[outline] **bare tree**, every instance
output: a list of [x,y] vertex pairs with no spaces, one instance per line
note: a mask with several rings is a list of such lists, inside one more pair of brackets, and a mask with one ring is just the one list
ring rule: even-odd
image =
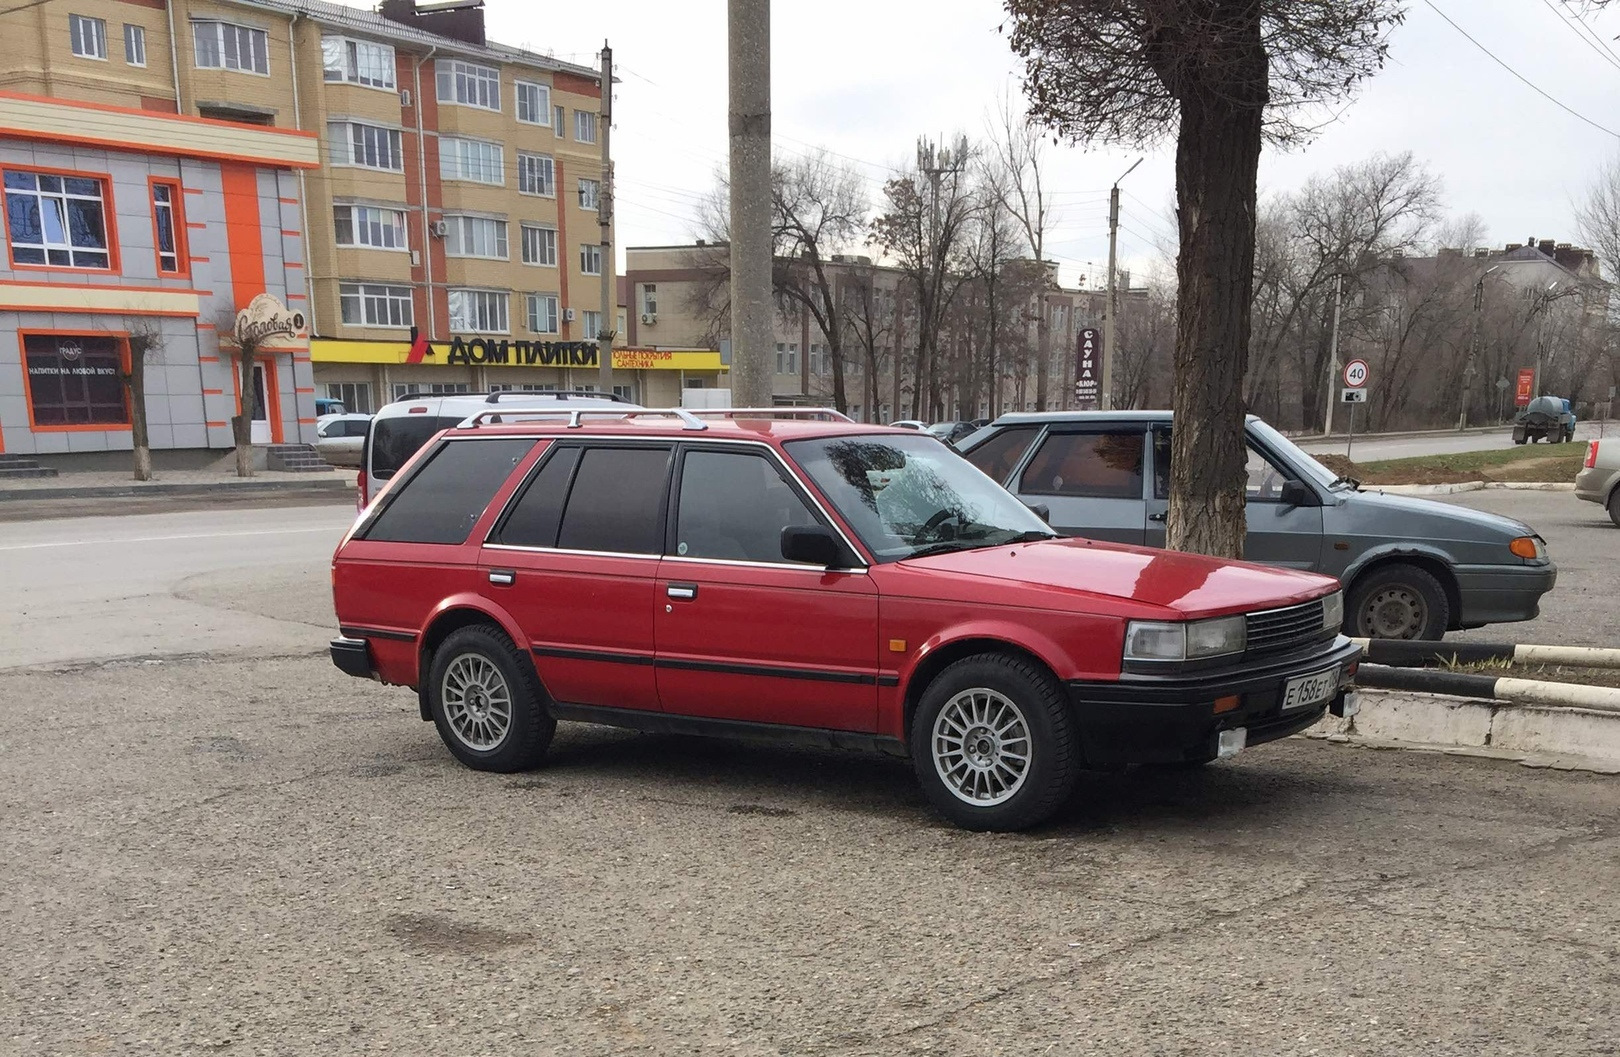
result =
[[877,270],[869,258],[861,257],[849,271],[838,302],[846,333],[863,360],[863,383],[862,406],[867,421],[880,421],[881,396],[879,387],[884,369],[892,364],[894,359],[890,351],[896,336],[897,308],[892,290],[880,288],[876,282]]
[[139,317],[128,321],[127,347],[129,356],[128,370],[121,378],[130,410],[133,453],[133,479],[139,481],[150,481],[153,475],[145,394],[145,369],[149,361],[160,360],[164,345],[160,323],[148,317]]
[[981,394],[988,402],[992,418],[1000,404],[1000,379],[1005,369],[1002,353],[1010,337],[1017,332],[1021,306],[1034,297],[1044,302],[1045,282],[1030,291],[1028,280],[1032,271],[1044,278],[1044,270],[1017,267],[1029,252],[1027,229],[1010,203],[1017,197],[1010,187],[1014,176],[1003,158],[982,159],[977,171],[981,204],[971,227],[968,255],[974,292],[983,312],[975,312],[969,330],[973,336],[967,350],[974,354],[972,387],[959,387],[958,418],[975,419]]
[[237,353],[239,405],[238,413],[231,417],[237,477],[251,477],[255,475],[252,454],[252,422],[257,403],[257,390],[254,379],[254,368],[258,358],[259,341],[251,338],[243,342],[237,335],[237,313],[227,312],[221,314],[216,328],[221,346]]
[[1585,245],[1591,247],[1611,271],[1611,275],[1620,276],[1620,154],[1602,165],[1582,199],[1574,205],[1578,236]]
[[1265,133],[1285,142],[1303,135],[1306,108],[1340,97],[1382,64],[1387,48],[1385,33],[1402,16],[1395,0],[1003,0],[1011,18],[1011,47],[1025,62],[1024,86],[1035,118],[1070,139],[1146,143],[1177,130],[1176,185],[1179,233],[1175,410],[1168,544],[1177,549],[1239,557],[1243,549],[1246,485],[1243,383],[1248,352],[1254,269],[1257,165]]
[[[1051,202],[1045,189],[1044,141],[1039,127],[1028,114],[1016,113],[1010,101],[1004,99],[991,129],[992,147],[1001,177],[992,189],[998,200],[1018,222],[1033,258],[1045,266],[1045,236],[1052,220]],[[1047,410],[1051,368],[1050,323],[1047,301],[1047,283],[1036,293],[1036,409]]]

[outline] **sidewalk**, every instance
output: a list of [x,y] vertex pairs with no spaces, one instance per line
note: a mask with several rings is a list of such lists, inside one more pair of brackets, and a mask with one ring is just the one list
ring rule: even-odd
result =
[[302,473],[259,471],[250,479],[214,470],[175,470],[155,472],[153,480],[145,482],[134,481],[129,471],[67,471],[54,478],[0,479],[0,502],[129,497],[206,497],[234,498],[252,495],[292,493],[317,493],[352,494],[356,484],[357,470],[337,468],[329,472]]

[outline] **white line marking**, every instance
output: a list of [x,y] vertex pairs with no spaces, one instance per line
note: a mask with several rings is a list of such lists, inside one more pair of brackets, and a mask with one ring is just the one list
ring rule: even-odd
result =
[[285,529],[141,537],[47,542],[9,545],[0,545],[0,551],[9,551],[94,545],[106,545],[261,536],[322,532],[340,536],[345,530],[341,527],[310,527]]

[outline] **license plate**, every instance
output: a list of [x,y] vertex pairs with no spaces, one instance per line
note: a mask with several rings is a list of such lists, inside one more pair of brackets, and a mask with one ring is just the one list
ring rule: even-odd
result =
[[1289,680],[1284,684],[1282,710],[1287,711],[1319,704],[1333,698],[1337,691],[1339,679],[1339,668],[1333,668]]

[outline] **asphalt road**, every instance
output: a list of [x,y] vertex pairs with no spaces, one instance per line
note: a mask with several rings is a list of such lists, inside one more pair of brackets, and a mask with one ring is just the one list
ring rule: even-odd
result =
[[[1196,773],[1092,775],[1056,823],[1021,836],[966,835],[935,820],[902,761],[564,726],[547,768],[516,777],[473,774],[453,762],[407,692],[342,677],[322,655],[331,620],[325,562],[348,513],[328,507],[0,526],[0,582],[21,587],[26,615],[7,607],[0,712],[0,1054],[820,1054],[1614,1054],[1620,1014],[1620,781],[1486,761],[1288,740]],[[1607,542],[1546,516],[1556,554]],[[1589,612],[1614,594],[1616,572],[1593,554]]]
[[[1357,437],[1347,446],[1353,461],[1361,462],[1507,448],[1513,447],[1510,427],[1501,427],[1491,430],[1398,437]],[[1347,442],[1343,437],[1330,441],[1313,441],[1300,445],[1311,453],[1346,454]],[[1602,424],[1580,423],[1577,427],[1575,440],[1579,441],[1597,437],[1601,428],[1611,435],[1620,427],[1613,423]]]

